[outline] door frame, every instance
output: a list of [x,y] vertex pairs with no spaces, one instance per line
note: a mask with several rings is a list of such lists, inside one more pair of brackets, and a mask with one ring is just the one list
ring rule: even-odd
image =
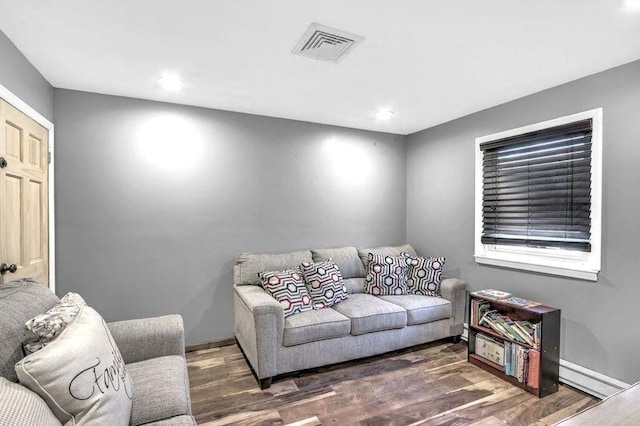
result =
[[50,161],[48,167],[48,219],[49,279],[49,287],[55,294],[55,219],[54,174],[54,124],[43,116],[4,86],[0,83],[0,97],[26,115],[48,130],[48,149]]

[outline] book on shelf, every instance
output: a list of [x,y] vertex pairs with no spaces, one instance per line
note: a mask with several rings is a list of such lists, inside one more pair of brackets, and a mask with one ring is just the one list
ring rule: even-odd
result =
[[481,333],[476,334],[475,349],[475,354],[488,360],[502,367],[505,365],[505,343]]
[[520,382],[526,384],[531,387],[538,387],[531,385],[539,382],[538,376],[540,367],[540,356],[537,350],[527,348],[515,343],[509,342],[505,342],[505,374],[515,378]]
[[479,321],[484,315],[484,314],[490,310],[490,303],[482,299],[472,299],[471,302],[470,319],[470,323],[475,326],[479,325]]
[[539,388],[540,360],[540,352],[534,349],[530,349],[528,355],[529,355],[528,362],[528,374],[527,385],[534,388]]
[[521,337],[524,342],[525,343],[530,346],[536,346],[535,340],[533,336],[533,333],[530,333],[522,326],[516,321],[512,321],[511,325],[514,331]]
[[505,329],[511,339],[524,344],[529,344],[527,339],[522,335],[518,332],[517,327],[514,322],[509,320],[505,320],[502,325]]
[[519,307],[523,308],[527,308],[536,306],[541,305],[541,303],[522,298],[511,296],[500,301],[502,302]]
[[512,294],[504,291],[491,289],[485,289],[477,291],[470,293],[474,296],[480,297],[493,300],[500,300],[508,298],[512,296]]

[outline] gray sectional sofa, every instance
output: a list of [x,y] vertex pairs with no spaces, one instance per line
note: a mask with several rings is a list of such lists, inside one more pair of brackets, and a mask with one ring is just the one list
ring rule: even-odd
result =
[[[185,354],[183,321],[179,315],[169,315],[161,317],[117,322],[107,324],[111,334],[123,358],[133,386],[133,404],[130,420],[130,425],[178,426],[195,425],[195,420],[191,413],[189,384]],[[61,425],[40,397],[17,383],[18,379],[14,367],[24,356],[22,345],[28,337],[24,322],[55,306],[59,301],[58,297],[46,287],[29,280],[19,280],[0,286],[0,425]]]
[[[410,245],[394,247],[381,247],[374,249],[357,249],[353,247],[307,250],[276,254],[243,253],[237,256],[234,268],[234,330],[237,341],[253,369],[262,389],[269,388],[273,377],[286,373],[370,356],[450,337],[457,339],[463,333],[464,313],[466,298],[466,282],[455,278],[443,278],[441,285],[441,298],[415,295],[383,296],[378,297],[364,293],[365,263],[369,252],[397,256],[402,252],[417,255]],[[330,308],[309,311],[285,317],[281,305],[260,286],[259,272],[282,270],[298,266],[303,262],[319,262],[331,258],[338,265],[350,297]]]

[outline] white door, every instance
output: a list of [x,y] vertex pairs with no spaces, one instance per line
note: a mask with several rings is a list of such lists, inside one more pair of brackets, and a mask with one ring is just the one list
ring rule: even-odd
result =
[[48,265],[49,251],[48,238],[48,130],[0,98],[0,274],[0,285],[17,278],[30,277],[49,286]]

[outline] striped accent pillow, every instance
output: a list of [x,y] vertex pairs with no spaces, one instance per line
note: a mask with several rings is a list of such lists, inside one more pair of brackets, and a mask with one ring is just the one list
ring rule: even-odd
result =
[[408,258],[404,256],[388,256],[369,253],[368,256],[367,275],[365,281],[365,292],[376,296],[389,295],[402,295],[407,294],[407,282]]
[[295,269],[288,269],[283,271],[261,272],[258,274],[262,282],[262,286],[268,294],[278,301],[283,308],[285,317],[313,309],[312,300],[305,285],[301,272]]
[[428,296],[441,297],[440,288],[442,272],[445,262],[445,257],[418,257],[403,253],[409,262],[409,268],[407,282],[407,289],[409,294],[423,295]]
[[56,418],[43,399],[27,388],[21,385],[9,381],[0,376],[0,399],[1,403],[0,412],[0,425],[27,425],[50,426],[62,426],[61,422]]
[[341,271],[332,259],[315,263],[303,262],[300,267],[303,274],[306,285],[314,305],[314,309],[328,308],[348,298],[348,294],[343,282]]

